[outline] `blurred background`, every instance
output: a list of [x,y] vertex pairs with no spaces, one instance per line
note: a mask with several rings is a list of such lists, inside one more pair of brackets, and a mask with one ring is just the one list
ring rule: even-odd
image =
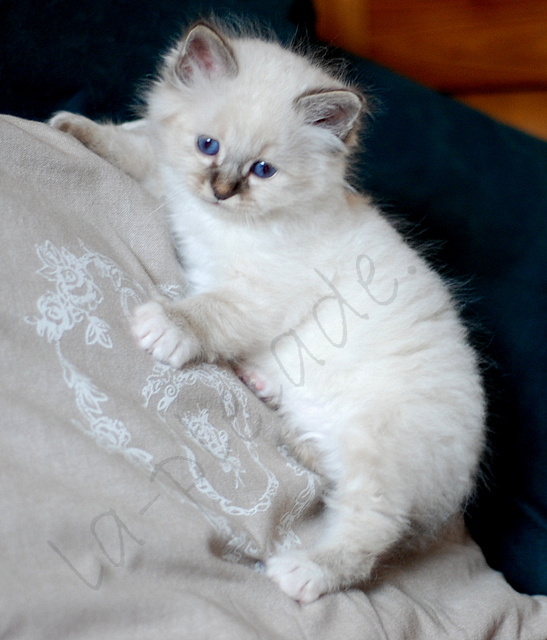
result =
[[314,0],[317,14],[317,33],[321,39],[386,66],[429,87],[454,97],[499,120],[547,140],[547,2],[543,0],[340,0]]

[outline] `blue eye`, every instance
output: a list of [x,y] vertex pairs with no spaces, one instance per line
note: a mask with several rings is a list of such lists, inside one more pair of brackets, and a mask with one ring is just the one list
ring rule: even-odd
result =
[[258,178],[269,178],[277,173],[277,169],[271,165],[264,161],[257,161],[251,168],[251,172],[255,174]]
[[205,154],[212,156],[216,155],[219,151],[220,146],[218,141],[212,138],[205,136],[199,136],[197,140],[197,146],[200,151]]

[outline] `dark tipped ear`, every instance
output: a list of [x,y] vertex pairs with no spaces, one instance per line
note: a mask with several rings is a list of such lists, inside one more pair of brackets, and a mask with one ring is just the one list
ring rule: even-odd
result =
[[223,37],[207,24],[199,23],[191,28],[181,46],[178,57],[175,62],[174,73],[184,84],[191,84],[198,73],[207,78],[213,78],[225,76],[234,77],[238,71],[237,63],[233,52],[230,46]]
[[357,93],[349,89],[338,89],[336,90],[323,90],[302,95],[296,101],[296,106],[304,112],[305,123],[328,129],[344,142],[356,125],[359,117],[365,106],[365,99]]

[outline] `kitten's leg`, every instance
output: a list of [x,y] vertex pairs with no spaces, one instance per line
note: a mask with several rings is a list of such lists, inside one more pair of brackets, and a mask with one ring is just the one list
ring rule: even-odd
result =
[[335,508],[331,507],[331,511],[327,516],[332,521],[320,544],[311,549],[286,552],[268,559],[266,574],[288,595],[297,601],[304,604],[311,603],[325,593],[340,590],[368,580],[379,557],[387,551],[399,538],[404,529],[390,516],[372,510],[367,514],[357,514],[343,513],[343,510],[353,511],[358,507],[341,503]]
[[[250,312],[243,314],[236,303],[227,301],[221,294],[204,294],[177,302],[161,301],[152,301],[140,306],[135,310],[132,322],[132,332],[139,346],[158,360],[178,368],[192,360],[202,360],[213,361],[217,359],[234,360],[251,346],[253,337],[261,333],[260,327],[253,319],[257,314]],[[286,426],[282,429],[282,442],[288,446],[289,453],[305,466],[315,472],[321,473],[319,453],[314,443],[296,435],[293,429]],[[270,399],[270,393],[275,394],[272,403],[280,402],[280,392],[276,393],[260,374],[254,373],[253,379],[261,388],[260,393],[268,394],[266,399]],[[235,370],[245,376],[250,375],[255,369],[248,371],[239,366]]]
[[149,302],[137,308],[133,317],[132,332],[139,346],[147,351],[157,359],[176,367],[180,367],[190,360],[199,360],[211,362],[218,360],[237,361],[256,345],[256,341],[267,329],[259,324],[256,311],[230,293],[221,291],[191,297],[175,302],[163,300]]
[[155,159],[155,150],[148,134],[148,125],[145,119],[121,125],[105,124],[99,124],[83,116],[67,112],[59,112],[49,121],[50,125],[75,137],[91,150],[140,182],[147,180],[154,171]]
[[302,603],[311,603],[324,593],[338,590],[366,581],[378,559],[403,536],[408,526],[407,516],[409,511],[404,499],[398,500],[398,496],[386,496],[384,488],[368,467],[368,460],[364,455],[362,464],[353,471],[345,469],[332,494],[325,499],[327,510],[326,514],[327,526],[319,542],[311,549],[295,550],[281,553],[268,560],[266,574],[289,596]]
[[320,452],[317,446],[312,440],[301,437],[296,434],[293,429],[282,422],[281,433],[281,441],[288,448],[288,453],[305,467],[314,472],[321,475],[323,473],[321,465],[321,457]]

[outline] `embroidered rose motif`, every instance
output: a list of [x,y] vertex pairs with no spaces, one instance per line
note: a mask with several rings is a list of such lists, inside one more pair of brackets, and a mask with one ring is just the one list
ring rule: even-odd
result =
[[112,341],[109,335],[109,325],[103,320],[91,314],[104,300],[103,294],[90,273],[89,268],[92,264],[102,273],[109,275],[116,270],[95,253],[87,251],[79,258],[65,248],[59,249],[49,241],[36,248],[44,266],[37,273],[56,285],[55,291],[48,291],[38,299],[37,305],[42,317],[26,319],[32,324],[36,324],[39,335],[45,336],[50,343],[60,340],[64,332],[71,330],[80,322],[87,321],[86,336],[86,345],[99,344],[106,348],[112,348]]
[[71,330],[74,326],[76,321],[71,311],[67,306],[63,297],[56,292],[49,291],[39,298],[37,305],[42,317],[31,319],[36,325],[37,331],[40,336],[45,336],[50,343],[59,340],[65,331]]
[[64,247],[58,249],[50,240],[37,247],[37,253],[43,265],[37,273],[55,286],[46,292],[37,301],[38,315],[25,318],[26,322],[36,327],[37,333],[55,346],[64,381],[71,391],[80,419],[74,419],[73,423],[84,432],[93,438],[98,445],[110,451],[118,451],[149,471],[153,468],[151,455],[144,450],[130,446],[131,435],[123,422],[104,413],[103,405],[109,401],[108,396],[102,391],[64,355],[62,347],[64,334],[71,331],[79,324],[85,323],[85,342],[87,346],[99,345],[107,349],[113,349],[113,343],[109,324],[95,314],[104,300],[103,293],[95,281],[96,277],[104,280],[119,294],[121,307],[128,313],[127,304],[130,299],[140,301],[140,297],[134,289],[127,285],[127,279],[120,268],[108,258],[88,249],[80,242],[82,253],[79,257]]
[[95,283],[88,270],[88,266],[95,262],[95,256],[88,252],[79,258],[65,248],[58,250],[51,242],[47,242],[42,246],[38,248],[38,254],[45,266],[39,270],[40,275],[51,281],[56,283],[58,293],[68,302],[75,307],[91,311],[96,309],[103,300],[103,294]]

